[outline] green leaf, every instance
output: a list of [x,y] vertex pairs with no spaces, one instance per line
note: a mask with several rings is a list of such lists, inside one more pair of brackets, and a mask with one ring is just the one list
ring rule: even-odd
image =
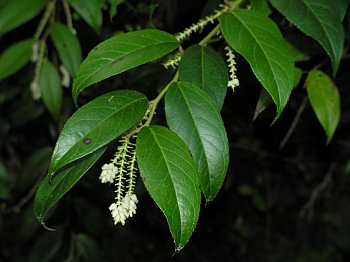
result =
[[184,142],[172,131],[164,127],[159,126],[143,127],[138,135],[136,148],[138,165],[147,190],[166,217],[171,233],[175,242],[176,252],[180,251],[188,241],[193,232],[197,222],[199,214],[201,198],[199,187],[199,179],[196,166]]
[[60,58],[63,63],[72,77],[76,75],[77,71],[82,60],[82,54],[80,44],[78,39],[70,30],[67,26],[61,23],[57,22],[52,24],[50,34],[52,38],[54,44],[58,52]]
[[223,105],[227,90],[228,80],[228,70],[225,62],[214,50],[209,47],[203,47],[198,45],[194,45],[186,49],[179,66],[179,79],[182,81],[186,81],[194,84],[203,89],[213,100],[219,109],[221,109]]
[[[17,177],[16,190],[18,192],[23,192],[35,184],[35,182],[46,174],[49,164],[53,149],[52,147],[43,147],[35,151],[32,151],[30,155],[24,161],[22,170],[18,178]],[[32,171],[35,170],[35,172]]]
[[111,76],[121,73],[130,69],[159,58],[167,54],[177,48],[179,44],[174,36],[162,31],[151,29],[137,31],[118,35],[117,35],[101,43],[94,48],[83,62],[80,67],[73,85],[73,99],[76,104],[78,93],[88,86],[103,80]]
[[84,20],[96,33],[100,33],[102,25],[103,18],[102,13],[102,9],[103,5],[102,0],[88,0],[90,1],[82,0],[69,0],[69,3],[75,10]]
[[229,149],[227,136],[223,122],[218,109],[209,96],[203,91],[195,85],[185,82],[179,82],[172,85],[166,94],[165,107],[167,122],[169,126],[185,143],[189,148],[192,155],[198,167],[198,172],[200,177],[201,189],[205,196],[207,202],[212,201],[218,193],[223,183],[227,171],[229,159]]
[[24,1],[12,0],[7,0],[5,4],[1,7],[0,12],[0,36],[19,26],[35,17],[39,13],[40,13],[45,6],[48,0],[28,0]]
[[306,80],[307,93],[312,107],[327,136],[327,143],[329,143],[333,136],[340,119],[340,98],[339,93],[336,86],[332,80],[326,74],[319,70],[310,71]]
[[51,180],[49,175],[46,176],[39,186],[35,196],[34,205],[34,211],[37,219],[44,225],[44,219],[49,209],[53,207],[82,177],[92,166],[101,156],[104,152],[106,148],[100,148],[100,149],[80,160],[78,162],[62,171],[61,171]]
[[[19,86],[11,85],[11,88],[6,88],[8,89],[3,88],[1,89],[0,96],[0,106],[1,106],[6,103],[12,100],[23,91],[23,87]],[[1,65],[0,67],[1,69]]]
[[62,245],[64,236],[64,232],[63,228],[61,228],[55,232],[49,232],[47,231],[40,234],[34,239],[35,243],[32,242],[29,256],[25,258],[26,261],[31,262],[36,262],[38,261],[43,262],[47,262],[54,261],[56,257],[60,255],[58,253]]
[[294,72],[294,78],[293,89],[296,88],[299,84],[301,80],[303,73],[302,69],[301,69],[297,67],[295,67]]
[[93,100],[76,111],[68,120],[62,130],[53,153],[49,170],[49,175],[53,175],[58,170],[68,164],[78,159],[91,153],[115,139],[136,125],[143,117],[148,107],[148,100],[144,95],[136,91],[130,90],[121,90],[108,93]]
[[271,13],[272,12],[270,6],[269,8],[268,1],[266,0],[250,0],[252,10],[259,12],[262,14],[266,16],[269,16]]
[[345,17],[346,13],[346,12],[349,6],[350,2],[350,0],[338,0],[340,1],[336,3],[338,4],[334,6],[339,9],[339,16],[342,22]]
[[296,62],[301,62],[306,61],[311,58],[306,54],[300,50],[295,46],[291,43],[290,42],[286,42],[290,52],[293,58],[293,61]]
[[261,89],[258,101],[256,105],[255,112],[254,111],[253,121],[255,121],[260,114],[264,111],[265,111],[266,108],[270,106],[273,102],[271,98],[265,89]]
[[10,184],[10,175],[5,166],[1,161],[0,164],[0,201],[5,200],[9,200],[11,199]]
[[40,72],[40,88],[43,100],[45,105],[53,117],[53,118],[57,120],[60,114],[62,102],[62,89],[60,81],[60,77],[56,69],[49,60],[45,60],[42,65]]
[[254,11],[237,9],[230,13],[224,13],[221,18],[220,23],[221,30],[225,39],[232,48],[243,56],[249,63],[255,75],[270,95],[277,107],[277,114],[275,120],[279,117],[289,98],[293,86],[294,76],[293,69],[294,71],[293,59],[283,38],[278,28],[274,22],[260,13]]
[[[255,121],[258,116],[269,106],[273,103],[272,99],[266,91],[265,89],[262,89],[260,93],[259,97],[255,110],[253,118],[253,121]],[[299,84],[302,76],[302,71],[300,68],[296,67],[295,66],[294,73],[294,80],[293,89]]]
[[8,48],[1,54],[0,55],[0,81],[11,75],[15,73],[19,70],[26,64],[28,63],[32,54],[32,46],[35,41],[34,39],[28,39],[16,43],[12,45]]
[[341,14],[338,8],[333,1],[325,0],[286,0],[282,1],[278,0],[270,0],[273,6],[287,18],[292,23],[298,27],[302,32],[318,41],[330,57],[333,69],[333,76],[335,76],[343,53],[345,37],[344,34],[344,29],[340,18]]
[[81,233],[76,236],[76,242],[77,256],[86,261],[97,262],[101,261],[102,258],[101,253],[101,249],[95,239],[86,234]]
[[112,19],[117,13],[117,6],[124,2],[126,0],[111,0],[109,1],[110,3],[110,10],[109,15],[110,13],[110,19]]

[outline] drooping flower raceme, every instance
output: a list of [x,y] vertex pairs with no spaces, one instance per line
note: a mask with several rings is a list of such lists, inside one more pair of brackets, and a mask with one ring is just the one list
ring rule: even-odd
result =
[[[120,141],[120,145],[111,162],[102,166],[102,171],[99,177],[102,183],[114,183],[116,187],[115,194],[116,192],[116,201],[109,206],[110,211],[114,220],[114,224],[120,223],[124,225],[127,218],[132,217],[136,212],[138,200],[134,192],[137,167],[136,169],[136,155],[135,144],[131,142],[131,138],[123,137]],[[134,135],[132,139],[137,138]]]
[[235,56],[233,51],[230,47],[226,46],[225,49],[227,51],[226,56],[227,56],[227,60],[229,71],[229,78],[228,87],[231,87],[233,91],[234,91],[237,86],[239,86],[239,81],[236,75],[236,69],[237,71],[235,64],[236,66]]

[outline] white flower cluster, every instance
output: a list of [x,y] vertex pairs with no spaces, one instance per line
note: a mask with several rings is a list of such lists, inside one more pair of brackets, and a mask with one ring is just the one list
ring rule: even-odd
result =
[[[99,177],[102,183],[114,183],[116,187],[115,194],[116,192],[115,203],[111,204],[109,208],[111,212],[115,224],[120,223],[124,225],[126,219],[136,214],[136,205],[138,202],[136,195],[133,193],[135,188],[137,167],[136,166],[136,154],[135,145],[129,137],[122,137],[120,140],[120,144],[116,153],[111,162],[102,166],[102,171]],[[137,136],[133,136],[132,139],[135,140]]]
[[111,212],[114,222],[115,225],[120,222],[123,225],[125,225],[125,220],[130,217],[132,217],[135,213],[136,215],[136,205],[138,202],[138,200],[135,194],[130,194],[132,195],[126,195],[122,200],[120,206],[116,203],[111,204],[109,208]]
[[102,167],[102,171],[99,178],[100,179],[102,183],[113,183],[114,180],[118,171],[118,168],[112,163],[108,163],[110,164],[104,164]]
[[232,49],[226,45],[225,50],[228,52],[226,53],[228,65],[229,71],[229,78],[228,87],[231,87],[233,91],[238,85],[239,87],[239,81],[236,75],[236,69],[237,71],[235,64],[236,66],[235,56]]

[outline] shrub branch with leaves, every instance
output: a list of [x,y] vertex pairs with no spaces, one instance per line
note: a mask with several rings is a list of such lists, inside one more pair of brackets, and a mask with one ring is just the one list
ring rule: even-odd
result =
[[[43,224],[48,211],[68,192],[102,155],[111,143],[119,138],[119,145],[112,161],[103,165],[100,176],[101,182],[115,184],[115,201],[109,208],[115,223],[124,225],[127,218],[132,217],[136,212],[137,197],[134,191],[138,169],[148,192],[165,216],[177,251],[181,250],[189,240],[197,224],[203,195],[207,204],[216,198],[223,184],[229,163],[229,144],[224,124],[220,114],[228,87],[236,88],[242,75],[237,76],[235,54],[246,59],[263,88],[258,104],[260,113],[271,103],[275,104],[277,111],[274,121],[277,121],[286,105],[293,89],[299,83],[301,70],[295,67],[293,54],[275,22],[266,16],[271,10],[267,1],[262,1],[263,9],[255,9],[255,1],[226,1],[215,11],[176,35],[156,29],[144,29],[115,35],[97,45],[83,61],[78,35],[73,26],[71,8],[75,10],[96,32],[100,31],[101,17],[88,14],[80,6],[82,1],[29,0],[26,18],[16,15],[24,8],[22,1],[5,1],[0,12],[0,17],[9,17],[0,19],[0,36],[30,20],[44,9],[42,18],[32,39],[24,40],[11,46],[0,55],[0,81],[15,73],[30,60],[35,63],[35,73],[30,87],[34,99],[41,99],[54,119],[58,119],[62,109],[62,86],[68,86],[72,78],[72,98],[77,107],[79,94],[89,87],[106,79],[155,60],[163,62],[165,67],[175,71],[172,80],[162,89],[157,97],[150,101],[145,95],[137,91],[127,89],[110,92],[97,97],[79,108],[66,122],[59,135],[51,160],[47,176],[38,187],[35,199],[35,213],[39,221]],[[317,41],[328,55],[335,77],[344,49],[345,36],[342,23],[347,7],[346,0],[335,9],[331,0],[270,0],[269,4],[300,30]],[[316,67],[309,71],[304,85],[311,104],[327,136],[327,144],[331,141],[340,118],[340,98],[336,87],[331,78]],[[159,102],[164,99],[167,127],[153,124],[152,120],[159,107]],[[210,31],[197,43],[186,47],[181,43],[196,34],[202,34],[208,27]],[[58,6],[63,9],[66,16],[66,24],[55,21],[55,11]],[[60,62],[54,64],[47,57],[48,48],[55,48]],[[101,10],[104,1],[83,1],[85,5]],[[117,4],[110,0],[112,17]],[[48,37],[53,41],[53,47],[46,44]],[[9,58],[15,62],[8,63]]]

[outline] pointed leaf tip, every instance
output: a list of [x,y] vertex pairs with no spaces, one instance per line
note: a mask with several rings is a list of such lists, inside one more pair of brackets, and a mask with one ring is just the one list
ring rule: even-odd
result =
[[39,186],[36,193],[34,201],[34,212],[36,217],[41,224],[46,228],[44,220],[49,210],[71,189],[103,154],[106,148],[100,148],[100,149],[80,160],[78,162],[62,171],[60,171],[52,180],[48,174],[43,180]]
[[321,45],[328,55],[330,57],[333,70],[333,77],[336,75],[342,55],[343,55],[345,38],[344,28],[341,22],[344,16],[348,3],[341,1],[335,5],[334,1],[324,0],[270,0],[270,3],[280,12],[293,24],[301,30],[305,34],[313,38]]
[[196,166],[184,142],[172,131],[164,127],[159,126],[143,127],[138,135],[136,148],[137,158],[141,176],[145,178],[144,183],[147,190],[155,202],[165,215],[173,238],[175,243],[175,252],[181,250],[189,240],[193,232],[198,220],[201,198],[199,187],[199,179]]

